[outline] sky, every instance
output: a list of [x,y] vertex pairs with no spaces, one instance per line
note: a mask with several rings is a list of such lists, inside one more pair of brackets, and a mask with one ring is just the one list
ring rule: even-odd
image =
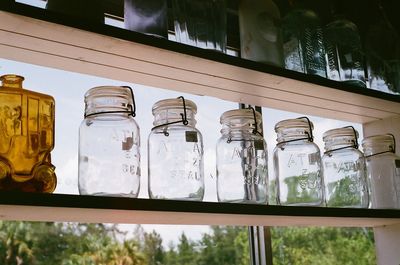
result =
[[[25,76],[24,88],[52,95],[56,101],[56,138],[55,147],[52,153],[52,162],[56,167],[58,183],[55,193],[78,194],[77,184],[78,168],[78,129],[84,114],[84,95],[86,91],[95,86],[112,85],[120,86],[127,85],[133,88],[136,100],[137,112],[135,119],[140,128],[141,140],[141,164],[142,172],[139,198],[148,198],[147,191],[147,137],[152,127],[153,117],[151,113],[152,106],[157,100],[182,96],[195,102],[198,108],[197,118],[197,127],[203,135],[204,143],[205,173],[205,201],[217,201],[216,193],[215,154],[215,145],[220,135],[221,126],[219,120],[221,114],[225,111],[237,108],[239,104],[210,97],[180,93],[160,88],[155,88],[86,75],[78,73],[70,72],[2,59],[0,54],[0,75],[11,73]],[[274,131],[274,125],[282,119],[296,118],[304,115],[300,113],[292,113],[266,108],[262,108],[263,116],[264,136],[268,146],[269,160],[269,177],[273,178],[272,155],[273,148],[276,144],[276,135]],[[201,238],[202,233],[209,232],[208,226],[185,226],[143,225],[146,232],[154,229],[161,234],[165,246],[171,241],[176,242],[182,231],[194,240]],[[317,117],[309,116],[314,125],[315,142],[323,152],[322,135],[324,131],[353,124],[362,136],[361,124],[356,124]],[[36,3],[42,8],[44,1],[25,0],[19,0],[19,2]],[[133,225],[120,225],[128,231],[132,230]]]

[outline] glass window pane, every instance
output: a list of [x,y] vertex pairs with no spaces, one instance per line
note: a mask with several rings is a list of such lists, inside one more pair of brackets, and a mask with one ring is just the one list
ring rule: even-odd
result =
[[299,265],[303,264],[324,265],[348,264],[361,265],[372,265],[376,264],[376,260],[373,231],[371,228],[341,228],[319,227],[300,227],[280,228],[276,227],[271,230],[272,238],[273,260],[273,265],[284,265],[288,264]]
[[[0,264],[81,265],[96,265],[100,264],[119,265],[192,265],[202,264],[207,265],[212,264],[249,265],[249,253],[247,237],[247,229],[242,227],[220,226],[188,226],[182,231],[181,227],[171,226],[164,226],[150,227],[146,225],[127,225],[71,223],[17,222],[0,221]],[[172,230],[174,234],[167,236],[168,230]]]

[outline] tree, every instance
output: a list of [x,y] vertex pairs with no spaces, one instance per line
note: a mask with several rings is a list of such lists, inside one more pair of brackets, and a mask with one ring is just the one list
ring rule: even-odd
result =
[[338,264],[355,265],[364,265],[375,264],[375,256],[373,236],[372,230],[357,228],[309,228],[276,228],[272,229],[272,246],[274,255],[273,260],[274,265],[299,264],[332,265]]
[[[247,229],[243,230],[244,229],[240,227],[220,226],[212,226],[212,235],[204,234],[201,242],[202,250],[199,257],[199,264],[205,264],[203,265],[212,264],[228,265],[233,264],[238,265],[245,264],[247,265],[249,260],[248,240],[244,239],[247,235]],[[243,240],[246,240],[247,244],[243,244]],[[247,255],[247,264],[246,259],[243,255]]]
[[179,239],[179,242],[177,248],[177,263],[175,264],[186,265],[196,265],[197,263],[198,253],[196,253],[194,243],[189,240],[186,236],[185,233],[182,233]]
[[151,265],[158,265],[163,264],[164,256],[164,251],[163,249],[161,236],[155,231],[154,230],[150,233],[145,233],[144,236],[144,241],[143,252],[146,258],[146,264]]

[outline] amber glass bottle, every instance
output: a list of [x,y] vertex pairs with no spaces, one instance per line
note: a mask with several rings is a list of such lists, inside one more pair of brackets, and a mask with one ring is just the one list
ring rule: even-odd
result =
[[56,184],[55,168],[51,163],[50,153],[54,146],[54,110],[55,104],[54,99],[50,96],[26,90],[22,88],[23,77],[15,75],[5,75],[0,77],[2,84],[0,87],[0,190],[8,190],[32,192],[44,192],[49,193],[55,190]]

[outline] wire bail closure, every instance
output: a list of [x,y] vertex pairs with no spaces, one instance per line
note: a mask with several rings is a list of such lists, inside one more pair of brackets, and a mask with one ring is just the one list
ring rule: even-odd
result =
[[313,135],[311,122],[309,118],[305,116],[296,118],[297,119],[303,119],[307,120],[308,125],[309,127],[309,131],[304,131],[304,132],[307,136],[307,137],[296,139],[284,141],[278,143],[278,144],[282,144],[285,143],[298,141],[307,140],[310,142],[313,142],[314,138]]
[[[248,109],[252,110],[253,113],[254,125],[255,128],[252,130],[252,134],[257,135],[257,134],[261,136],[263,136],[263,134],[262,133],[258,131],[258,127],[257,123],[258,124],[256,116],[256,112],[254,108],[250,106],[246,109]],[[236,140],[232,140],[232,139],[230,136],[227,140],[227,143],[231,143],[233,141],[244,141],[244,139]]]
[[365,157],[367,158],[378,155],[386,153],[395,153],[396,151],[396,141],[394,135],[390,133],[385,134],[388,135],[392,137],[393,141],[393,145],[391,147],[390,145],[390,150],[376,153],[366,156]]
[[85,118],[96,115],[103,114],[123,113],[127,113],[128,115],[129,116],[136,117],[136,107],[134,95],[133,90],[130,86],[119,86],[125,88],[126,88],[130,90],[132,100],[132,104],[129,104],[128,102],[128,108],[131,110],[125,111],[105,111],[88,114],[84,113],[84,118]]
[[[183,96],[180,96],[176,99],[182,99],[183,107],[183,113],[180,113],[181,119],[182,120],[167,123],[155,126],[150,130],[153,130],[162,127],[167,126],[173,124],[181,123],[186,126],[190,123],[188,122],[187,118],[187,115],[186,104],[185,100]],[[169,134],[167,130],[167,127],[165,127],[163,131],[163,133],[165,136],[169,136]]]
[[334,149],[327,151],[324,152],[324,154],[330,155],[330,153],[336,151],[345,149],[349,148],[353,148],[358,149],[359,147],[359,145],[357,137],[357,132],[353,126],[346,126],[341,128],[351,128],[353,130],[354,134],[354,140],[352,140],[353,144],[353,145],[346,146],[339,148]]

